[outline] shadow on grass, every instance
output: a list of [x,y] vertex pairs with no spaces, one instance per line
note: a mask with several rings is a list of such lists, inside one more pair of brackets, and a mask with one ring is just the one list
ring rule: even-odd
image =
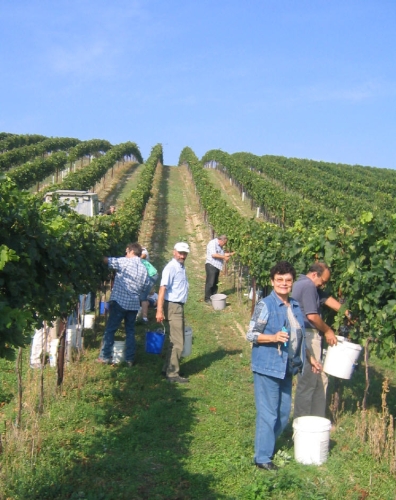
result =
[[[160,376],[161,357],[143,353],[143,343],[141,337],[138,341],[138,356],[139,364],[131,368],[124,366],[101,366],[101,379],[107,380],[107,389],[99,388],[96,392],[91,389],[82,394],[82,405],[87,404],[95,409],[96,420],[90,432],[85,435],[78,434],[62,443],[51,452],[60,458],[41,470],[41,476],[48,473],[48,477],[36,478],[34,490],[18,491],[22,498],[39,499],[63,499],[83,498],[87,500],[139,499],[184,499],[211,500],[229,498],[215,491],[214,476],[207,472],[188,470],[185,465],[192,443],[192,431],[199,421],[197,414],[197,400],[189,395],[189,387],[170,384]],[[238,351],[219,350],[198,357],[183,363],[182,368],[189,375],[197,373],[211,364]],[[73,460],[67,459],[64,466],[62,458],[73,453]]]
[[[83,498],[87,500],[128,499],[217,499],[228,498],[214,492],[214,477],[210,474],[191,472],[186,469],[184,463],[190,452],[191,432],[197,421],[195,406],[196,399],[188,396],[188,388],[171,385],[160,377],[161,357],[144,353],[144,325],[138,325],[137,333],[139,365],[131,369],[124,366],[111,367],[107,366],[100,367],[100,379],[88,381],[89,388],[82,394],[81,407],[88,405],[95,408],[95,420],[90,422],[91,432],[80,434],[83,421],[73,437],[69,432],[63,442],[53,443],[53,448],[42,456],[40,466],[26,484],[20,482],[17,488],[20,498],[39,499],[64,499]],[[190,374],[198,372],[232,352],[219,351],[202,356],[183,364]],[[97,382],[107,379],[107,389]],[[93,331],[90,338],[95,344],[97,340]],[[91,388],[96,382],[97,390]],[[97,330],[96,335],[101,336]]]
[[188,376],[196,374],[201,372],[210,366],[214,363],[221,360],[225,357],[240,354],[243,350],[228,350],[221,349],[202,355],[182,363],[182,371]]

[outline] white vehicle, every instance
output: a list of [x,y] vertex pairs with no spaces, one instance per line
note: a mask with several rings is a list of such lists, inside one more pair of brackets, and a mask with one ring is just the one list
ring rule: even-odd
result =
[[98,194],[86,191],[62,190],[57,190],[57,191],[45,193],[44,202],[52,202],[53,196],[55,196],[62,203],[70,205],[78,214],[89,216],[96,216],[103,212],[103,203],[98,200]]

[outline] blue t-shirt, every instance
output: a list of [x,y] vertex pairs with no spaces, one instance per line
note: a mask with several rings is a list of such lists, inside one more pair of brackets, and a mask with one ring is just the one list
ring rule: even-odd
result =
[[300,275],[298,279],[293,286],[291,296],[296,300],[297,300],[303,313],[305,322],[305,328],[312,329],[316,327],[307,320],[307,315],[312,314],[321,314],[321,304],[329,297],[326,293],[316,287],[313,281],[305,275]]

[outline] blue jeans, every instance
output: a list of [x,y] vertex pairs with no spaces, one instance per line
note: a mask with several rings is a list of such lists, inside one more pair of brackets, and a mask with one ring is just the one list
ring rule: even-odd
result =
[[109,314],[103,338],[102,347],[100,353],[99,358],[105,361],[112,361],[114,340],[114,336],[122,321],[124,318],[126,337],[126,352],[125,357],[126,361],[133,361],[136,349],[135,338],[135,326],[136,316],[138,311],[126,310],[121,307],[116,301],[111,301],[110,304]]
[[275,441],[287,425],[291,409],[292,376],[288,375],[283,379],[281,379],[253,372],[254,378],[254,389],[257,415],[256,420],[255,449],[255,463],[269,463],[274,453]]

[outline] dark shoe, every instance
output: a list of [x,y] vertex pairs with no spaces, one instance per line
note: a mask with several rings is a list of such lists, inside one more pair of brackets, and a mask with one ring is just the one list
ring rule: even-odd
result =
[[101,358],[97,358],[96,361],[98,363],[107,365],[111,365],[112,363],[112,361],[110,360],[106,360]]
[[277,466],[272,462],[267,462],[269,463],[255,463],[255,464],[258,468],[263,469],[269,471],[276,471],[280,468]]
[[205,300],[205,303],[211,305],[211,303],[212,305],[211,300]]
[[167,377],[168,382],[173,383],[182,383],[180,384],[188,383],[189,381],[189,379],[184,377],[179,376],[175,376],[173,377]]

